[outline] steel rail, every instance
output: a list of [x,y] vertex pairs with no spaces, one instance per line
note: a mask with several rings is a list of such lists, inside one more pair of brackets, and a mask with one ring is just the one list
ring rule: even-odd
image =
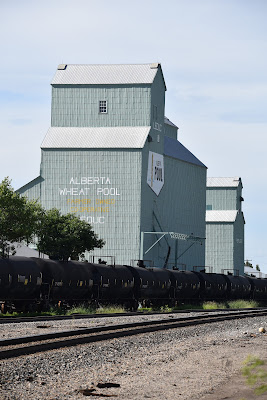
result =
[[[228,320],[263,316],[267,316],[267,310],[262,311],[243,311],[213,315],[195,316],[184,318],[173,318],[169,320],[158,320],[132,323],[109,326],[81,329],[73,331],[67,331],[17,338],[0,340],[0,360],[47,351],[67,347],[117,338],[131,336],[143,333],[152,332],[177,328],[200,325],[201,324],[219,322]],[[21,344],[29,344],[29,346],[4,348],[8,346],[15,346]]]

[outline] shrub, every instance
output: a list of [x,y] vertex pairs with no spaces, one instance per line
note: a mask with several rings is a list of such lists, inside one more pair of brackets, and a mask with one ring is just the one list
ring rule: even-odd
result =
[[262,367],[265,366],[265,362],[257,357],[249,355],[247,358],[244,362],[244,366],[242,369],[242,373],[245,378],[246,378],[246,382],[249,386],[254,387],[254,392],[257,396],[258,395],[264,394],[267,390],[267,369]]

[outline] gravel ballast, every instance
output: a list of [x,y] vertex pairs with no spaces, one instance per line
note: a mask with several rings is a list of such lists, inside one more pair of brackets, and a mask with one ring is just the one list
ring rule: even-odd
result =
[[[231,399],[235,399],[234,393],[236,389],[236,399],[245,398],[250,400],[254,399],[252,392],[242,396],[241,389],[248,391],[240,374],[240,369],[245,358],[250,354],[264,358],[267,353],[267,335],[257,332],[260,326],[267,326],[267,317],[257,317],[177,329],[140,335],[134,337],[124,338],[52,351],[0,362],[1,371],[0,386],[0,398],[12,400],[26,399],[43,400],[83,399],[87,396],[102,398],[107,397],[120,400],[161,399],[171,400],[178,399],[186,400],[190,399],[217,400],[227,398],[225,392],[232,390]],[[62,330],[71,329],[70,321],[57,322]],[[11,329],[17,329],[16,337],[20,335],[17,330],[25,328],[30,335],[30,327],[14,324]],[[8,326],[12,324],[6,324],[1,327],[1,336],[8,334]],[[129,317],[113,318],[113,323],[123,323],[124,318],[129,322]],[[95,324],[107,324],[111,321],[100,321],[93,320]],[[79,326],[84,327],[83,322],[75,320]]]
[[[180,318],[197,315],[195,313],[181,313],[177,314],[165,314],[143,315],[109,317],[73,319],[64,320],[44,321],[16,323],[7,323],[0,326],[0,340],[24,336],[36,335],[46,333],[56,333],[56,332],[88,328],[99,327],[110,325],[123,324],[127,323],[148,321],[164,319],[168,320],[174,318]],[[205,315],[208,313],[196,313],[199,315]]]

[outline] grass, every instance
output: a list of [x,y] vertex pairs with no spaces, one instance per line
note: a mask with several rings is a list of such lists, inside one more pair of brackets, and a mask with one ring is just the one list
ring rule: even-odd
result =
[[66,311],[65,315],[82,314],[107,314],[120,313],[124,313],[126,312],[125,308],[121,306],[115,305],[102,306],[98,308],[87,306],[79,305],[81,306],[76,306]]
[[103,314],[120,313],[124,313],[127,311],[121,306],[105,306],[107,307],[102,307],[97,309],[96,312],[98,314]]
[[249,355],[243,364],[242,373],[243,375],[246,379],[246,383],[253,388],[255,395],[259,395],[263,394],[267,392],[267,373],[266,366],[265,362],[257,357]]
[[[202,304],[182,304],[178,306],[172,307],[167,306],[149,307],[142,307],[138,308],[138,311],[143,312],[151,312],[155,311],[164,312],[170,312],[174,310],[193,309],[223,309],[232,308],[236,309],[241,308],[254,308],[259,307],[259,303],[255,301],[235,300],[237,301],[233,301],[225,302],[221,303],[212,301],[206,302]],[[121,313],[125,313],[126,309],[121,306],[114,306],[110,305],[108,306],[104,306],[96,309],[88,307],[80,306],[74,307],[67,311],[67,315],[75,314],[102,314]]]
[[30,317],[41,316],[45,316],[56,315],[56,313],[51,310],[52,311],[42,312],[16,312],[10,313],[8,312],[4,314],[0,313],[0,317]]
[[0,313],[0,317],[25,317],[46,316],[64,315],[83,314],[104,314],[121,313],[125,313],[126,311],[124,307],[111,305],[109,306],[105,306],[97,308],[80,305],[81,306],[75,306],[69,309],[63,309],[55,307],[51,307],[47,312],[18,312],[8,313],[4,314]]
[[255,308],[260,306],[260,305],[257,301],[253,300],[248,301],[246,300],[238,299],[240,300],[230,301],[229,302],[229,308]]
[[[101,314],[124,313],[127,311],[123,306],[110,305],[97,308],[90,306],[81,305],[79,306],[75,306],[69,309],[63,309],[55,307],[51,308],[49,311],[43,312],[34,312],[28,313],[24,312],[18,312],[2,314],[0,312],[0,317],[23,317],[46,316],[61,315],[84,314]],[[249,301],[240,299],[235,301],[223,302],[222,303],[213,301],[204,302],[203,304],[180,304],[174,307],[163,306],[153,307],[142,307],[138,308],[138,311],[143,312],[150,312],[154,311],[165,312],[169,312],[177,310],[194,309],[202,309],[206,310],[225,309],[231,308],[235,309],[246,308],[255,308],[260,306],[259,302],[253,301]]]
[[199,304],[196,304],[187,303],[183,304],[180,304],[174,307],[174,310],[179,310],[196,309],[203,309],[203,305]]
[[229,308],[227,303],[219,303],[214,301],[211,301],[203,303],[203,309],[208,310],[221,309],[225,309]]
[[146,308],[144,307],[138,308],[138,311],[143,312],[150,312],[154,311],[169,312],[177,310],[196,309],[202,310],[202,309],[206,310],[225,309],[231,308],[235,309],[244,308],[255,308],[261,305],[255,301],[249,301],[240,299],[239,300],[224,302],[208,301],[201,304],[189,304],[191,303],[180,304],[172,308],[168,307],[169,306],[155,307]]
[[224,302],[209,301],[205,302],[200,305],[192,304],[183,304],[175,307],[174,309],[180,310],[181,309],[203,309],[208,310],[208,309],[212,310],[217,309],[226,309],[231,308],[235,309],[246,308],[255,308],[260,306],[259,302],[244,300],[241,299],[239,300]]
[[65,312],[66,315],[79,314],[95,314],[96,312],[95,308],[91,307],[88,307],[80,305],[81,306],[75,306],[69,309]]
[[143,312],[152,312],[152,310],[153,312],[152,307],[140,307],[139,306],[138,311]]

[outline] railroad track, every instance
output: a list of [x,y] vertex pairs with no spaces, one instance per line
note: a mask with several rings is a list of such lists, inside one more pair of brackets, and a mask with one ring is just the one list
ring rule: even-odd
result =
[[125,313],[120,313],[98,314],[79,314],[63,315],[59,315],[28,317],[0,317],[0,324],[12,323],[33,322],[43,322],[50,321],[65,320],[82,319],[86,318],[91,319],[97,318],[112,317],[128,316],[135,315],[142,315],[142,313],[140,312],[129,312]]
[[[170,314],[193,313],[215,313],[219,311],[225,312],[225,311],[229,312],[236,311],[236,309],[211,309],[213,310],[205,309],[180,309],[182,310],[165,311],[152,311],[154,312],[146,311],[129,312],[121,313],[95,314],[82,314],[60,315],[53,315],[29,317],[14,317],[12,316],[0,317],[0,324],[14,323],[31,322],[38,322],[55,321],[62,320],[85,319],[93,319],[111,317],[120,317],[140,315],[161,315]],[[250,311],[257,310],[265,310],[265,308],[259,307],[249,309]],[[240,311],[244,311],[248,310],[247,308],[245,309],[239,309]]]
[[267,309],[261,310],[238,311],[209,315],[190,316],[185,318],[176,318],[174,317],[169,319],[140,322],[100,327],[88,328],[54,333],[0,340],[0,359],[7,359],[24,355],[34,354],[40,352],[89,343],[93,343],[110,339],[131,336],[144,333],[177,328],[200,325],[201,324],[219,322],[227,320],[263,316],[267,316]]

